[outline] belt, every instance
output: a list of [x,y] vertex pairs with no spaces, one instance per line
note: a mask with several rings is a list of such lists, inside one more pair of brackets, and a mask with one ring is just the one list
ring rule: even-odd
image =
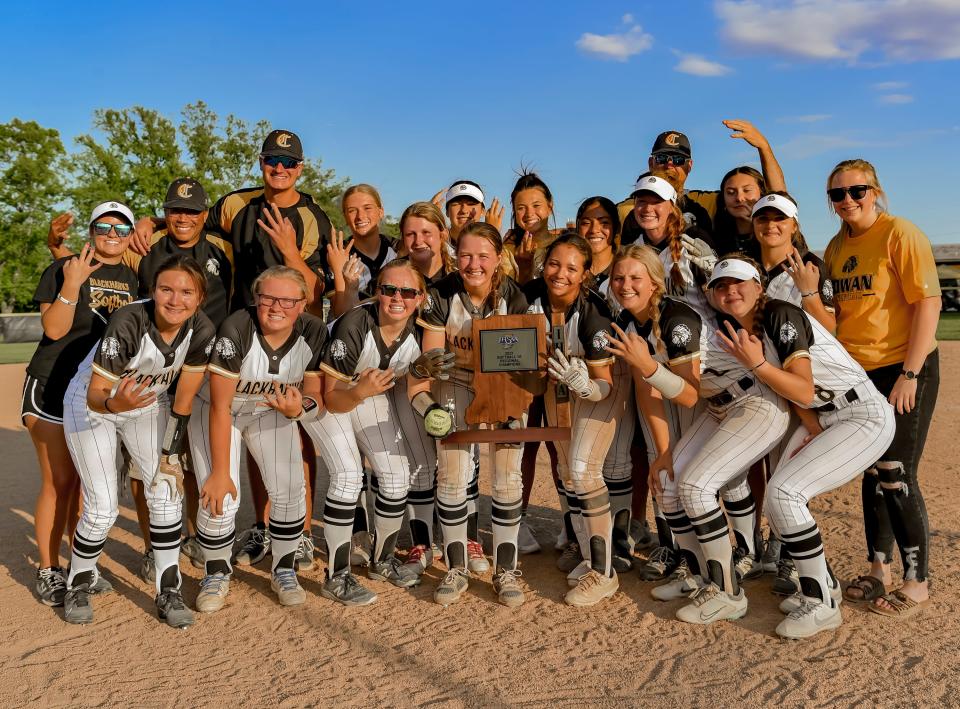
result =
[[[843,407],[847,404],[856,402],[860,399],[855,386],[837,397],[832,401],[816,408],[814,410],[818,412],[831,412]],[[842,403],[844,400],[846,404]]]
[[[738,395],[728,390],[722,392],[707,399],[710,404],[717,407],[726,405],[732,402]],[[748,376],[744,376],[734,384],[744,392],[754,385],[754,380]]]

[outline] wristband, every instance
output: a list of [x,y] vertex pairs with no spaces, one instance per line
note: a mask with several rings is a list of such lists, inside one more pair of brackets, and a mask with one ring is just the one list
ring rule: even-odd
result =
[[801,299],[811,297],[816,295],[819,293],[816,291],[812,291],[810,292],[801,292]]
[[644,381],[659,392],[669,400],[677,398],[682,392],[686,383],[684,379],[671,371],[658,362],[657,368],[653,374],[648,377],[643,377]]
[[108,396],[104,401],[103,405],[105,410],[110,414],[116,413],[112,411],[109,406],[108,403],[112,396]]
[[171,411],[166,424],[161,451],[163,455],[174,456],[179,456],[183,449],[183,445],[186,439],[187,425],[190,418],[190,414],[182,415],[175,412]]
[[70,300],[58,293],[57,296],[57,300],[69,306],[75,306],[79,303],[79,299],[77,300]]
[[749,372],[752,372],[762,366],[762,365],[767,363],[767,360],[764,358],[761,362],[756,365],[748,369]]
[[601,379],[597,380],[590,379],[591,385],[590,391],[587,395],[582,397],[585,401],[597,402],[606,398],[609,394],[611,389],[609,384],[604,380]]
[[415,412],[424,417],[431,407],[438,405],[428,392],[419,392],[411,401],[411,405]]
[[300,414],[292,420],[304,422],[310,421],[316,419],[320,412],[320,407],[318,402],[310,396],[304,396],[302,402],[302,410]]

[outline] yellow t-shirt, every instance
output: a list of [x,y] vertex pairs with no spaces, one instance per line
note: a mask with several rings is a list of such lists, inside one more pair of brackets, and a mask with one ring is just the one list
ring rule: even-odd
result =
[[824,261],[833,286],[838,338],[848,351],[865,369],[870,370],[904,361],[906,357],[915,304],[924,298],[938,296],[941,292],[931,245],[928,239],[918,227],[904,219],[883,213],[866,233],[853,237],[838,232],[825,250]]

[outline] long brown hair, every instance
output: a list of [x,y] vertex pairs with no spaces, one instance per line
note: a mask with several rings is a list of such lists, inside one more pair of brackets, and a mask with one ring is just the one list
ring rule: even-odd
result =
[[398,225],[402,239],[405,221],[409,218],[415,217],[423,219],[435,225],[439,229],[441,246],[440,253],[444,269],[448,274],[457,270],[450,247],[450,238],[446,220],[439,208],[433,202],[420,201],[412,204],[405,209],[400,218]]
[[[801,256],[806,255],[810,250],[806,241],[802,233],[798,219],[793,218],[796,228],[794,233],[791,238],[792,245],[797,249]],[[782,196],[787,199],[796,206],[797,202],[790,194],[785,191],[773,191],[766,194]],[[762,252],[763,246],[754,234],[754,240],[758,242]]]
[[549,245],[546,247],[544,255],[544,264],[548,260],[552,252],[558,247],[564,245],[570,246],[579,252],[583,259],[584,277],[580,285],[581,292],[585,291],[592,287],[593,283],[593,277],[590,271],[592,264],[592,251],[587,241],[574,230],[565,230]]
[[657,252],[648,246],[634,243],[620,249],[615,255],[611,265],[611,278],[617,264],[627,259],[635,260],[645,267],[654,286],[654,290],[650,297],[648,309],[651,314],[651,326],[657,345],[657,350],[662,352],[665,348],[661,338],[659,319],[660,305],[666,293],[665,270]]
[[206,298],[207,292],[207,283],[205,274],[201,266],[194,258],[184,255],[173,255],[163,261],[153,275],[150,289],[151,293],[155,292],[161,274],[168,271],[183,271],[190,277],[194,284],[198,294],[198,304],[202,304]]
[[682,186],[676,179],[659,170],[653,170],[650,174],[666,181],[673,187],[677,195],[677,201],[671,204],[672,208],[671,212],[668,216],[665,231],[669,246],[672,263],[670,274],[671,282],[673,287],[685,290],[687,285],[680,269],[679,263],[682,255],[682,248],[681,237],[686,231],[686,224],[683,213],[678,204],[680,197],[683,193]]
[[[461,231],[457,241],[458,251],[463,241],[463,236],[476,236],[489,242],[494,248],[498,256],[503,256],[503,242],[499,231],[491,225],[485,222],[471,222]],[[504,270],[503,259],[496,269],[491,279],[491,290],[488,296],[492,308],[496,307],[500,287],[506,277]]]

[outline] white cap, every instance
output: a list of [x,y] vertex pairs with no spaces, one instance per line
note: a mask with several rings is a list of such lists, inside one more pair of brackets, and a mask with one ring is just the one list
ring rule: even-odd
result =
[[89,221],[88,228],[98,219],[102,216],[109,213],[116,213],[124,217],[132,227],[136,224],[136,220],[131,210],[125,205],[119,202],[114,201],[110,201],[99,204],[93,210]]
[[737,259],[724,259],[716,264],[707,287],[713,287],[714,283],[723,278],[731,278],[740,281],[754,280],[761,284],[762,282],[759,273],[755,267],[745,261]]
[[798,214],[798,207],[789,199],[781,195],[773,194],[769,194],[757,200],[752,209],[751,219],[761,210],[767,208],[775,209],[789,218],[797,218]]
[[475,185],[464,182],[457,182],[450,187],[446,193],[445,198],[445,202],[449,202],[453,199],[461,197],[468,197],[474,199],[483,205],[484,201],[484,195],[480,188]]
[[677,193],[673,186],[665,180],[652,175],[648,175],[640,178],[635,185],[632,196],[641,191],[648,191],[657,195],[663,199],[676,203],[677,197]]

